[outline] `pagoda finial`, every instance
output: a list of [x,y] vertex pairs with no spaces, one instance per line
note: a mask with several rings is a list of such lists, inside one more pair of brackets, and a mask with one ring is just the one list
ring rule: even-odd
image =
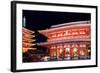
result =
[[26,19],[24,15],[23,20],[22,24],[23,22],[22,26],[25,27],[26,27]]

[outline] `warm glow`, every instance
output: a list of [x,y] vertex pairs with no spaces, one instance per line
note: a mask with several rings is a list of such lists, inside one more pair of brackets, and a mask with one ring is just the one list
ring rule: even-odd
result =
[[85,55],[85,53],[82,49],[80,52],[80,55]]
[[79,38],[79,35],[81,39],[82,37],[80,36],[84,36],[83,39],[86,35],[87,38],[87,35],[90,36],[89,33],[90,27],[83,27],[81,28],[77,27],[79,28],[66,29],[62,30],[64,31],[60,30],[62,31],[57,31],[53,33],[53,32],[49,34],[52,35],[48,37],[51,38],[57,38],[55,37],[59,38],[57,37],[63,37],[67,36],[67,38],[74,37],[72,38],[77,38],[75,37]]
[[33,50],[33,51],[37,49],[38,48],[22,48],[22,52],[24,53],[28,51],[29,50]]
[[91,50],[88,50],[88,52],[91,52]]
[[76,48],[74,48],[73,52],[77,52],[79,50]]
[[64,52],[62,51],[64,50],[60,49],[60,53]]
[[[22,45],[23,49],[22,47],[23,52],[27,52],[29,49],[34,50],[37,48],[32,48],[30,47],[37,45],[34,43],[36,40],[31,38],[35,37],[36,36],[32,33],[36,33],[35,32],[30,30],[23,27],[22,30],[23,31],[22,36],[23,34],[22,41]],[[33,34],[33,35],[32,36],[32,34]]]
[[69,52],[70,50],[70,48],[66,48],[66,52]]

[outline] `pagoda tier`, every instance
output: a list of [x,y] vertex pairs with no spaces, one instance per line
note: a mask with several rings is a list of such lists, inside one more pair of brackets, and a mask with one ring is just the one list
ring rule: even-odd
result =
[[23,34],[22,39],[22,49],[23,53],[26,52],[31,49],[32,50],[36,50],[36,48],[32,47],[36,45],[35,42],[37,41],[33,38],[35,37],[35,32],[23,27],[22,30],[22,36]]

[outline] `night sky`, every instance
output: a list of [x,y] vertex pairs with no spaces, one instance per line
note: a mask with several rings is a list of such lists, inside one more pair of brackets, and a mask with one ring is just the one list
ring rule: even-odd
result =
[[91,14],[87,13],[73,13],[69,12],[71,13],[67,12],[54,12],[48,11],[50,12],[46,11],[35,11],[27,10],[23,10],[23,17],[27,18],[26,19],[26,28],[30,29],[31,30],[42,30],[48,28],[50,28],[50,26],[64,23],[78,21],[91,20],[90,17],[91,19]]

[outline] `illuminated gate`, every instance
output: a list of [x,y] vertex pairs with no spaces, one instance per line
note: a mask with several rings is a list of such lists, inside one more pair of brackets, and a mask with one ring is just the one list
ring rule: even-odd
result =
[[38,45],[42,46],[46,45],[44,46],[49,46],[49,48],[48,48],[50,51],[50,56],[51,60],[54,59],[59,60],[63,60],[78,59],[89,59],[91,55],[91,31],[90,33],[91,29],[90,21],[81,21],[83,22],[67,23],[59,25],[56,26],[56,25],[53,26],[49,29],[39,31],[39,33],[40,33],[46,36],[47,38],[48,36],[47,42],[38,43]]

